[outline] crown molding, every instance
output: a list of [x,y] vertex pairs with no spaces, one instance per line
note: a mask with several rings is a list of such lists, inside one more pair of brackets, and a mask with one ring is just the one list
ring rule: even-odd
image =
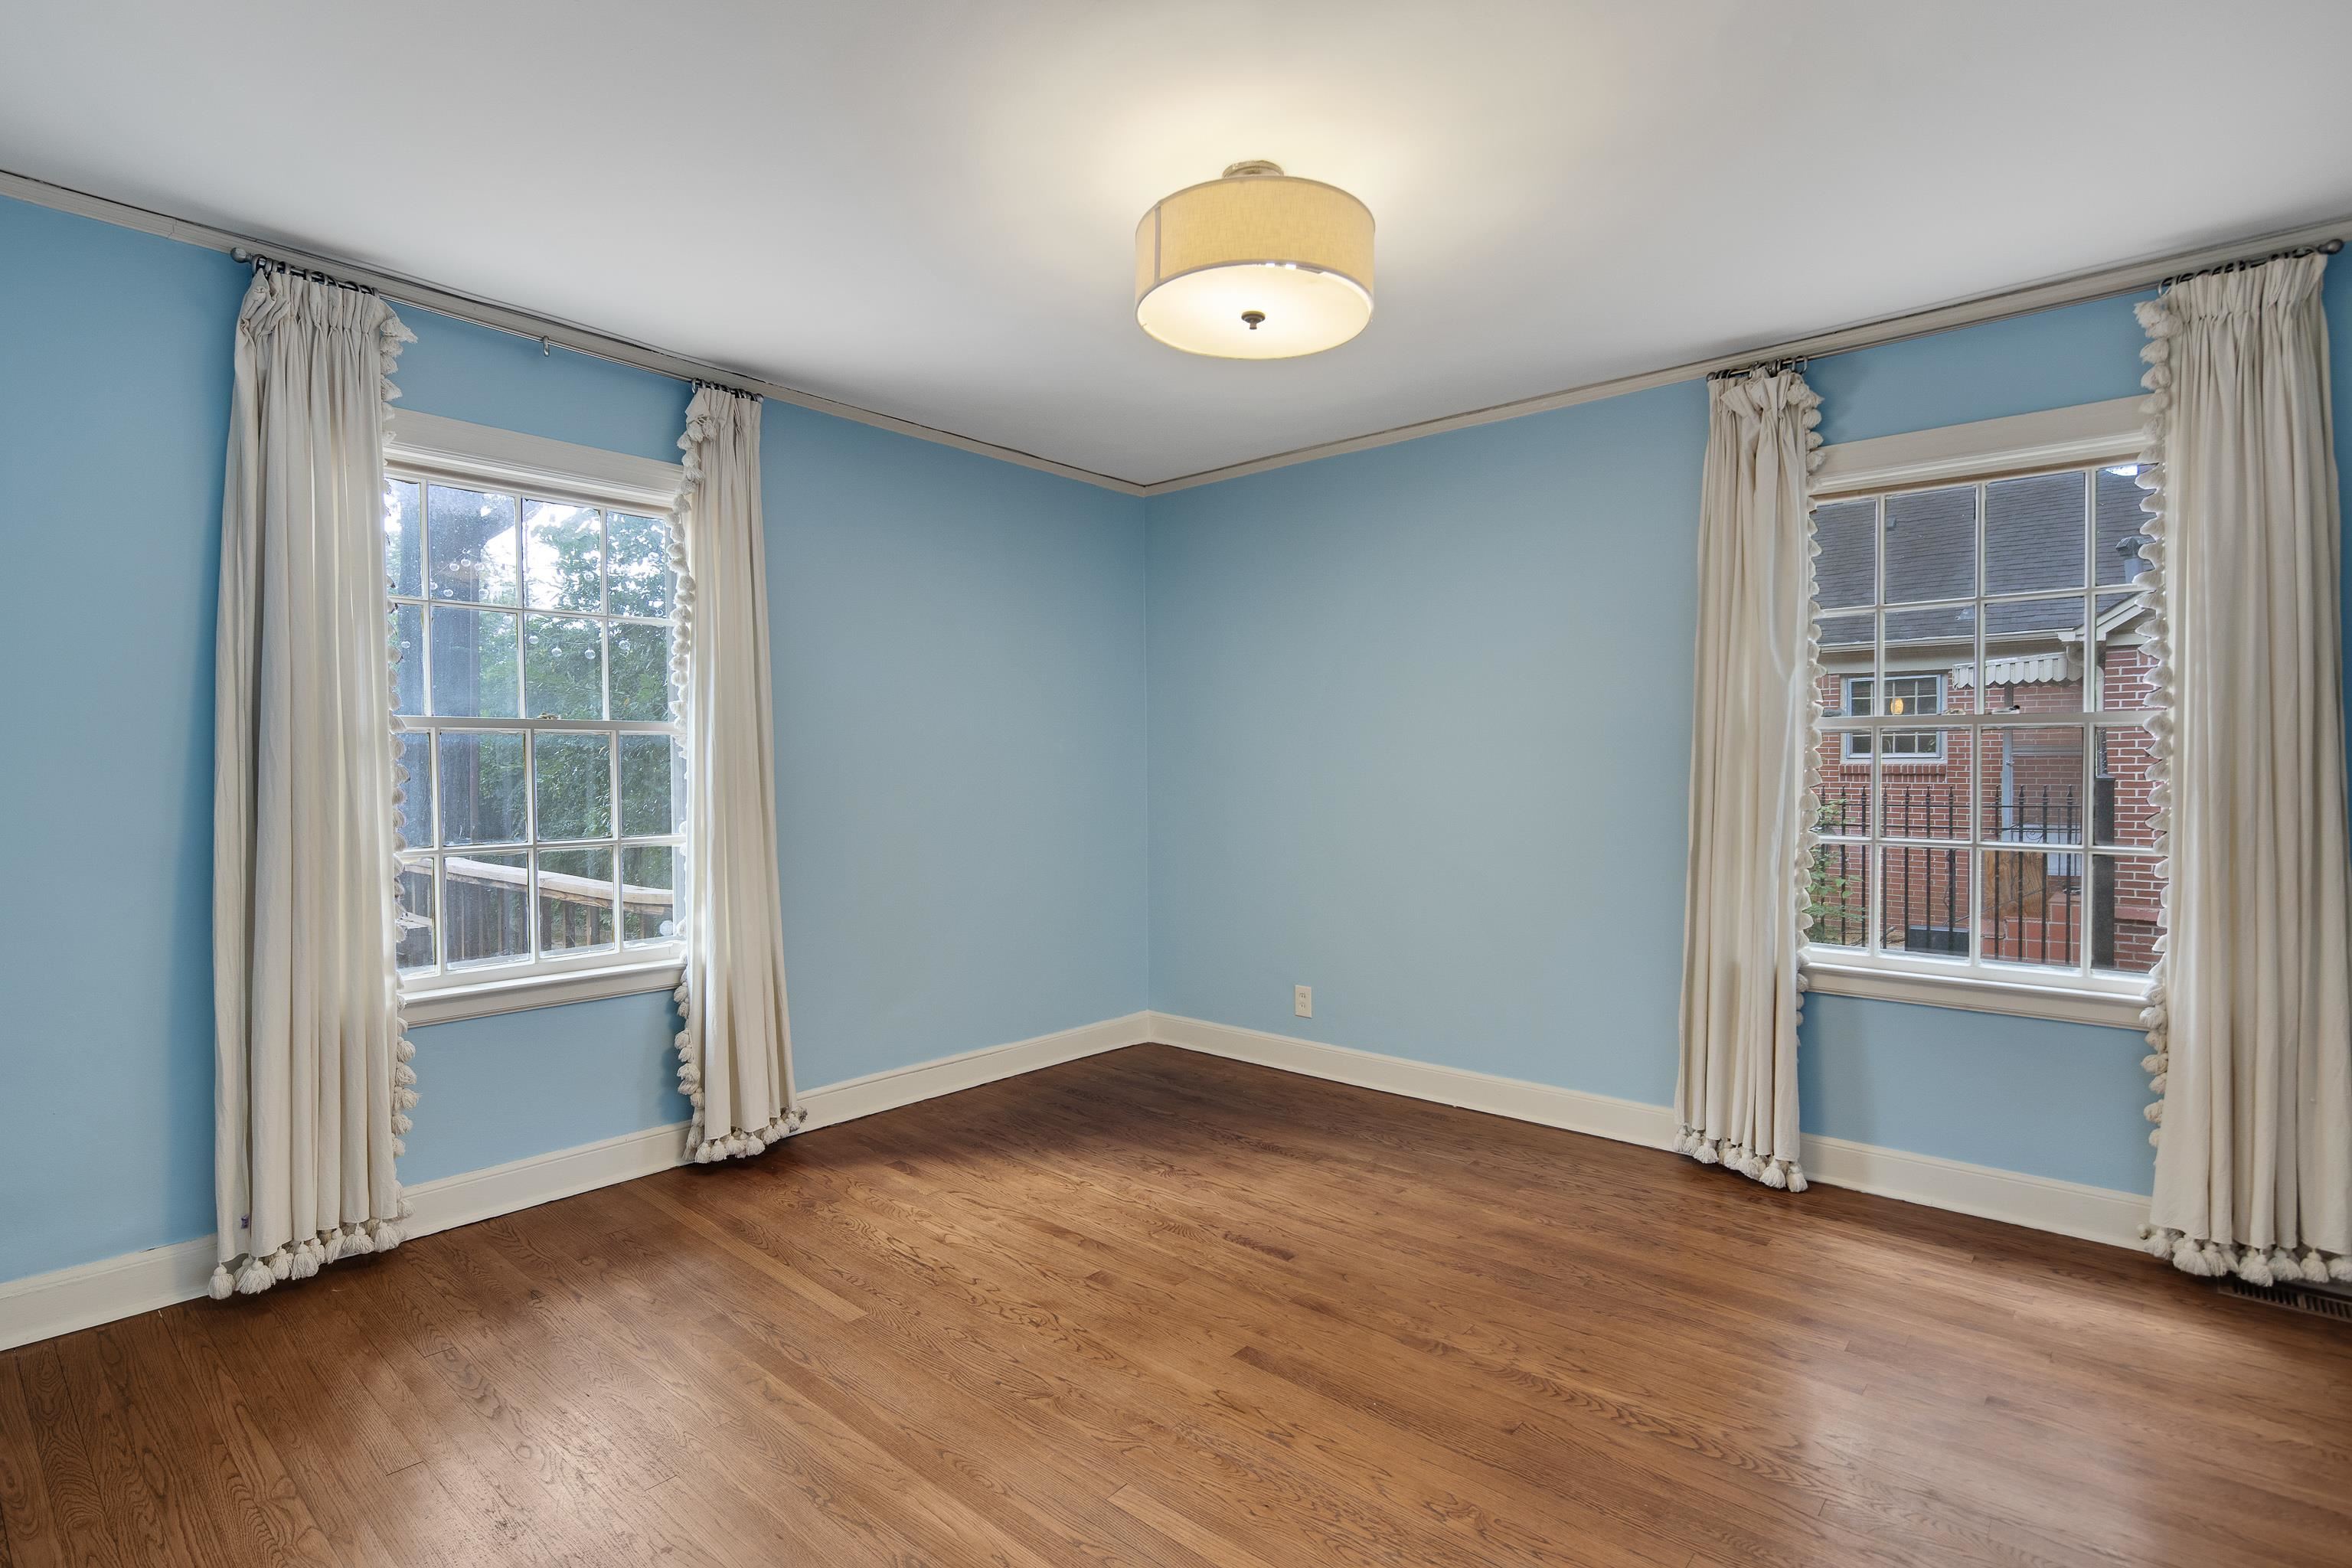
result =
[[1142,496],[1144,486],[1123,479],[830,398],[569,321],[323,253],[188,220],[0,169],[0,195],[217,251],[252,251],[374,289],[389,300],[593,356],[691,382],[709,383],[1132,496]]
[[836,400],[564,321],[348,260],[198,223],[0,169],[0,195],[220,251],[253,250],[371,287],[390,300],[687,381],[701,380],[1083,482],[1131,497],[1150,498],[1324,458],[1635,393],[1769,360],[1821,357],[2146,289],[2171,276],[2261,254],[2352,237],[2352,214],[2294,228],[2270,231],[1966,297],[1909,312],[1874,318],[1817,333],[1297,448],[1159,481],[1139,482],[1087,469]]
[[1702,360],[1591,383],[1548,394],[1294,449],[1142,486],[1149,498],[1307,462],[1614,397],[1773,360],[1819,358],[2144,289],[2168,278],[2275,251],[2301,248],[2333,239],[2352,240],[2352,213],[2321,222],[2150,257],[1977,295]]

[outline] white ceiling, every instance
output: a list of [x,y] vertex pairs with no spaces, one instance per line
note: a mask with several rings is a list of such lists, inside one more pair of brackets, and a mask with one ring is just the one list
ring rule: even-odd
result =
[[[434,0],[370,7],[290,0],[4,0],[0,22],[0,167],[553,314],[834,398],[1102,473],[1144,482],[1750,346],[2049,276],[2352,212],[2352,138],[2344,111],[2352,9],[2344,0],[1672,0],[1547,4],[1150,0]],[[1197,360],[1147,340],[1131,318],[1131,231],[1155,198],[1253,156],[1355,191],[1379,220],[1378,314],[1360,339],[1322,357],[1267,363]]]

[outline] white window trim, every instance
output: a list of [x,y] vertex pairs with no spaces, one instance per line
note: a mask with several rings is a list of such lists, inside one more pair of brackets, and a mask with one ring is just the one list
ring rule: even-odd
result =
[[[1826,446],[1811,488],[1813,502],[2137,460],[2146,442],[2143,399],[2127,398]],[[1848,948],[1814,948],[1801,949],[1801,965],[1810,991],[2119,1027],[2138,1027],[2151,983],[2147,975],[2091,973],[2053,975],[1990,959],[1969,962],[1906,954],[1863,955]],[[2117,710],[2111,719],[2126,723],[2137,715]],[[1878,717],[1875,724],[1892,728],[1902,721]],[[1982,728],[1988,715],[1975,714],[1968,721]]]
[[1875,961],[1859,961],[1848,949],[1803,949],[1801,965],[1810,992],[2127,1028],[2138,1028],[2148,989],[2144,977],[2067,976],[2056,981],[2007,977],[1991,963],[1969,971],[1944,960],[1920,959],[1906,962],[1883,954]]
[[2136,396],[1823,447],[1812,480],[1811,498],[1816,502],[1891,489],[1996,479],[2021,473],[2137,459],[2145,444],[2146,416],[2143,399]]
[[[683,465],[395,408],[386,437],[386,465],[548,497],[673,511],[684,484]],[[637,943],[570,959],[544,959],[524,965],[488,965],[402,981],[403,1016],[411,1026],[425,1026],[520,1010],[675,988],[683,975],[684,943]]]
[[647,957],[645,948],[631,949],[628,962],[606,962],[568,972],[555,972],[542,967],[530,973],[497,978],[495,970],[445,977],[435,986],[403,988],[403,1007],[404,1021],[413,1026],[425,1026],[515,1011],[650,992],[674,990],[683,976],[682,952]]

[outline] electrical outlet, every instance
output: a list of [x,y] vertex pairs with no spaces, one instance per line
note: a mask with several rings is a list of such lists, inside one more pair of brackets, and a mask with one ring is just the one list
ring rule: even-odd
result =
[[1305,985],[1295,985],[1294,990],[1294,1011],[1297,1017],[1308,1018],[1313,1017],[1313,995],[1311,987]]

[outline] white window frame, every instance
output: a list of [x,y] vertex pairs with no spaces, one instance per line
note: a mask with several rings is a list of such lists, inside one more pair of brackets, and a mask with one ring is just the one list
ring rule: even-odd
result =
[[[484,426],[409,410],[394,410],[386,443],[386,478],[458,485],[668,519],[674,512],[685,477],[680,465]],[[628,942],[621,940],[617,924],[613,950],[404,975],[400,983],[405,1018],[415,1026],[541,1006],[673,988],[679,983],[685,953],[683,942]],[[569,729],[595,731],[679,733],[677,723],[646,721],[565,721],[441,717],[416,722],[415,729],[555,731]],[[684,834],[629,836],[626,844],[667,843],[683,860]],[[530,896],[527,907],[534,950],[539,940],[537,897]],[[436,870],[435,920],[445,917],[444,892]],[[615,879],[621,875],[623,839],[613,838]],[[530,742],[526,740],[525,801],[530,799]],[[429,781],[412,781],[409,789],[420,796],[432,788]],[[395,718],[395,733],[409,731],[410,721]],[[403,855],[403,860],[436,858],[435,854]]]
[[[1969,779],[1969,953],[1963,959],[1879,951],[1884,889],[1882,846],[1912,842],[1875,834],[1832,840],[1859,845],[1873,860],[1865,948],[1805,946],[1801,958],[1810,989],[1820,992],[2119,1026],[2136,1026],[2148,993],[2149,977],[2092,968],[2086,907],[2079,963],[2071,972],[2009,963],[1981,956],[1982,930],[1976,765]],[[2141,399],[2129,398],[1826,447],[1811,489],[1814,504],[2136,461],[2145,440]],[[2084,837],[2089,838],[2091,784],[2100,728],[2144,724],[2153,715],[2140,710],[2099,710],[2087,690],[2094,675],[2085,656],[2086,708],[2081,714],[1978,712],[1941,716],[1943,724],[1966,723],[1980,737],[2004,727],[2080,726],[2084,731]],[[1821,718],[1822,731],[1853,732],[1920,727],[1912,715],[1855,717],[1849,713]],[[1872,767],[1872,797],[1876,800],[1885,771],[1870,752],[1854,757],[1843,741],[1839,755]],[[1983,528],[1979,517],[1978,593],[1966,601],[1973,605],[2013,595],[1982,595]],[[1873,676],[1889,672],[1882,632],[1874,638]],[[2100,851],[2124,858],[2156,859],[2156,853],[2100,845]],[[1984,668],[1984,616],[1976,616],[1977,668]],[[2095,517],[2086,517],[2086,552],[2096,549]],[[2085,582],[2085,605],[2095,612],[2098,586]],[[1938,840],[1927,847],[1948,849],[1957,843]]]

